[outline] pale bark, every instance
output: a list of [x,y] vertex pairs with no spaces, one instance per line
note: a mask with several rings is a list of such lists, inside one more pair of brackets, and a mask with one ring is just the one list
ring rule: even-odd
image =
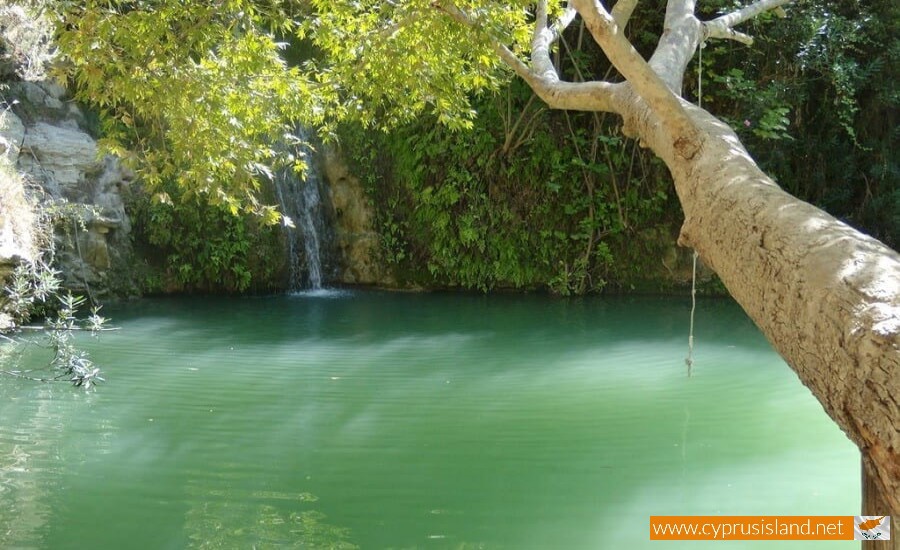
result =
[[760,0],[743,8],[717,18],[704,24],[706,36],[710,38],[723,38],[735,40],[748,45],[752,44],[753,40],[750,36],[735,30],[734,26],[749,20],[766,11],[775,10],[793,0]]
[[884,514],[900,513],[900,291],[900,254],[818,209],[787,194],[759,170],[729,127],[696,107],[690,111],[705,139],[700,153],[689,161],[667,152],[670,136],[653,149],[662,153],[674,177],[676,190],[686,216],[679,242],[698,251],[705,264],[712,268],[766,337],[820,401],[827,412],[873,463],[884,499],[892,508]]
[[[680,107],[679,100],[666,83],[644,60],[625,37],[610,14],[603,7],[598,0],[573,0],[573,4],[581,15],[590,33],[612,63],[647,103],[649,107],[672,135],[677,136],[675,143],[681,156],[689,158],[695,154],[699,146],[692,124]],[[631,130],[626,118],[625,133],[631,135],[638,135]]]
[[[596,0],[571,0],[595,40],[627,83],[613,84],[599,82],[571,83],[559,81],[555,71],[537,73],[517,59],[501,56],[553,108],[612,111],[624,117],[624,131],[652,149],[669,166],[686,219],[678,243],[694,248],[717,274],[734,297],[852,441],[859,446],[868,465],[870,489],[889,510],[867,510],[871,513],[900,517],[900,255],[878,241],[859,232],[809,204],[787,194],[759,169],[728,125],[680,98],[682,76],[702,39],[736,36],[733,27],[768,9],[778,8],[789,0],[763,0],[704,24],[694,16],[695,0],[669,0],[664,31],[650,63],[642,59],[621,31],[636,2],[620,0],[611,14]],[[546,18],[539,15],[533,48],[549,48],[540,35],[547,27]]]
[[612,9],[611,14],[617,26],[624,32],[633,12],[637,5],[638,0],[618,0]]
[[900,255],[880,242],[857,231],[820,210],[785,193],[758,168],[731,128],[701,109],[687,104],[683,106],[696,127],[703,147],[692,159],[683,158],[675,144],[679,136],[669,133],[648,104],[636,94],[628,111],[621,113],[632,128],[668,164],[686,219],[678,242],[696,249],[706,265],[714,269],[730,292],[835,421],[873,464],[875,485],[890,509],[879,513],[900,516],[900,358]]
[[532,70],[540,79],[558,81],[559,76],[551,59],[550,51],[551,47],[558,39],[561,33],[574,19],[577,13],[573,6],[568,6],[559,20],[552,25],[548,24],[547,0],[538,0],[535,16],[535,26],[531,46]]
[[668,3],[665,16],[663,32],[658,42],[657,47],[649,62],[651,69],[665,81],[671,91],[680,97],[684,72],[695,51],[700,39],[700,21],[695,17],[694,13],[696,1],[691,0],[672,0]]
[[[545,101],[551,108],[573,110],[618,112],[623,85],[601,81],[581,82],[576,83],[561,81],[555,70],[538,72],[530,67],[508,48],[498,41],[491,41],[496,54]],[[436,7],[461,24],[471,28],[477,32],[484,32],[476,20],[452,4],[435,4]],[[567,10],[566,15],[556,24],[553,36],[558,38],[558,33],[571,22],[573,15]],[[532,46],[538,45],[538,41],[534,40]]]

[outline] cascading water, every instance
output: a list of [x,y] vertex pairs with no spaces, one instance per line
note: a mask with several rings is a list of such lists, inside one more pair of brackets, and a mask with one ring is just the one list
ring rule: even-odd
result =
[[301,144],[295,147],[295,155],[308,158],[308,168],[302,180],[291,167],[285,167],[275,174],[274,185],[283,214],[291,221],[285,223],[288,257],[290,264],[289,274],[290,278],[288,287],[290,291],[322,289],[324,246],[327,234],[324,208],[320,194],[320,175],[314,163],[309,161],[312,156],[306,133],[301,127],[295,133]]

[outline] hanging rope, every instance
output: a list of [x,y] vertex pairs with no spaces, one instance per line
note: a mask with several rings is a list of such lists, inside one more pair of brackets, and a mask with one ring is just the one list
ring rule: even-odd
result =
[[[688,344],[688,353],[685,359],[685,363],[687,367],[687,376],[692,377],[694,338],[694,325],[696,306],[696,283],[697,263],[699,254],[694,249],[693,254],[692,283],[691,290],[691,300],[692,304],[691,308]],[[702,32],[698,55],[698,107],[702,107],[702,53],[705,46],[705,27]]]
[[693,257],[693,264],[692,279],[691,296],[692,304],[690,316],[690,323],[688,345],[688,353],[685,359],[685,363],[687,367],[687,376],[692,377],[694,338],[694,324],[696,305],[696,277],[698,253],[694,250]]

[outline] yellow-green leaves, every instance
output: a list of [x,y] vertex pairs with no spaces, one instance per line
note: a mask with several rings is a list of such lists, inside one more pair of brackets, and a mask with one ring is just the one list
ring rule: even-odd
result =
[[65,58],[64,75],[75,82],[77,98],[99,107],[105,117],[103,146],[105,150],[126,156],[145,183],[153,188],[174,180],[190,196],[200,195],[230,211],[253,210],[264,213],[252,196],[258,185],[256,166],[282,163],[270,145],[298,122],[316,124],[328,109],[319,104],[329,102],[329,94],[294,67],[288,67],[280,54],[283,47],[273,32],[290,32],[295,25],[279,2],[254,2],[247,0],[192,2],[159,0],[150,2],[89,1],[69,6],[60,19],[59,44]]
[[[229,210],[253,210],[268,216],[254,200],[260,177],[291,161],[275,144],[298,123],[316,127],[326,139],[337,121],[351,118],[370,126],[390,127],[428,111],[453,130],[470,128],[475,114],[470,104],[473,94],[496,89],[508,75],[494,49],[500,42],[525,60],[533,21],[530,3],[463,0],[451,5],[447,0],[311,0],[307,3],[266,0],[218,0],[207,2],[177,0],[87,0],[80,2],[60,2],[59,46],[64,57],[61,75],[75,84],[77,98],[97,106],[104,117],[104,149],[125,156],[141,178],[153,188],[172,181],[184,190],[183,197],[202,197]],[[448,15],[450,7],[464,11],[475,24],[466,27]],[[559,12],[560,1],[554,1],[550,12]],[[293,54],[291,65],[284,59]]]
[[364,122],[390,125],[408,121],[424,110],[430,110],[443,123],[453,128],[469,128],[474,114],[470,104],[471,94],[484,90],[494,90],[507,76],[492,46],[492,40],[501,42],[520,52],[530,40],[529,15],[524,2],[455,2],[455,6],[467,13],[478,24],[474,27],[464,27],[448,15],[449,3],[432,0],[406,0],[391,2],[376,0],[311,0],[315,15],[300,26],[300,34],[309,37],[324,54],[328,63],[328,79],[339,88],[345,101],[353,105],[348,110]]

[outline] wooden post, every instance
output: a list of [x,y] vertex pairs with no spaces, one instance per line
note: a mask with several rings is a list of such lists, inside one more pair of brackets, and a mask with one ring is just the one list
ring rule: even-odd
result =
[[863,450],[861,471],[862,479],[862,515],[876,516],[891,515],[891,541],[862,541],[862,550],[900,550],[900,530],[898,526],[900,522],[900,517],[897,510],[891,510],[875,481],[876,469],[864,450]]

